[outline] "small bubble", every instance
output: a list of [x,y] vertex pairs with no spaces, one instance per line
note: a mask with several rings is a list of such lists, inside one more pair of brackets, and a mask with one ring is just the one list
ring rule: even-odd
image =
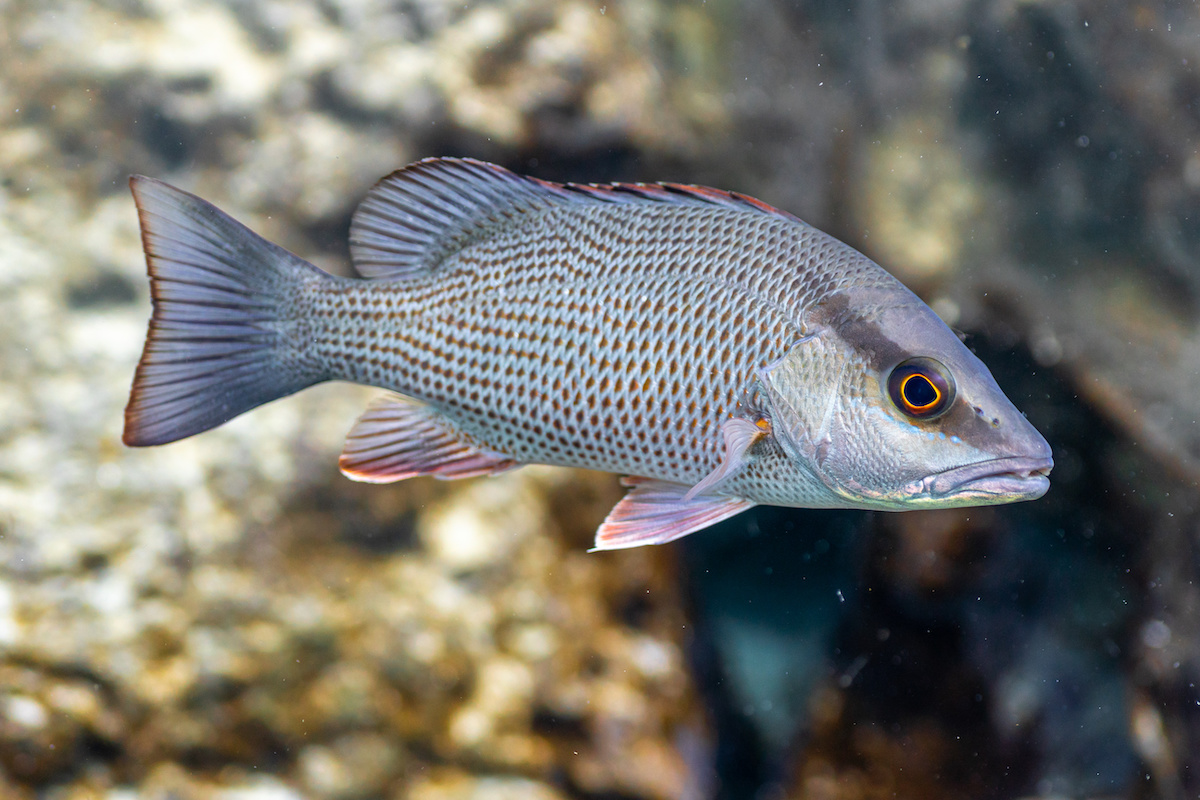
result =
[[1171,631],[1168,625],[1161,620],[1154,619],[1149,621],[1142,627],[1141,638],[1144,645],[1152,649],[1160,650],[1166,647],[1169,643],[1171,639]]
[[1063,347],[1061,342],[1053,332],[1048,330],[1038,331],[1033,340],[1032,348],[1034,360],[1041,366],[1046,367],[1055,365],[1060,361],[1063,355]]

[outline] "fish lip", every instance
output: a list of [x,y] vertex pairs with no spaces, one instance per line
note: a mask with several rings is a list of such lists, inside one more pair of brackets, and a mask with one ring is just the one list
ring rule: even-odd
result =
[[925,478],[925,489],[928,494],[938,498],[944,498],[950,495],[968,495],[977,497],[1006,498],[1014,500],[1035,499],[1045,494],[1049,487],[1049,474],[1053,467],[1053,459],[1045,456],[1007,456],[955,467]]

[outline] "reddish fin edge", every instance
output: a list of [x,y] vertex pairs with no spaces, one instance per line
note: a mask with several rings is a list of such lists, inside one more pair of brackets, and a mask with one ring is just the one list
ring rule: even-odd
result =
[[339,459],[339,468],[349,478],[360,482],[386,483],[427,475],[442,479],[458,479],[495,474],[519,467],[524,463],[474,444],[447,419],[435,410],[400,395],[388,394],[374,401],[355,424],[347,437],[345,447]]
[[739,497],[701,496],[685,501],[688,486],[651,479],[632,477],[622,479],[622,484],[633,487],[613,509],[597,531],[594,546],[589,552],[631,548],[646,545],[666,543],[703,529],[751,508],[756,503]]

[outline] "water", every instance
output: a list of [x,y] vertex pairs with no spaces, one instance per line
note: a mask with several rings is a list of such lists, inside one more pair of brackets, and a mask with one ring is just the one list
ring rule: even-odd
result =
[[[1200,747],[1196,482],[1200,469],[1197,219],[1200,214],[1198,19],[1192,6],[1001,3],[524,2],[87,2],[8,0],[0,14],[0,794],[17,798],[313,798],[1196,797]],[[373,392],[323,385],[166,449],[131,451],[120,445],[121,413],[150,310],[128,174],[147,173],[195,191],[321,267],[346,274],[348,216],[372,182],[411,159],[466,154],[554,180],[677,180],[737,189],[794,212],[867,252],[924,296],[968,341],[1056,450],[1051,492],[1035,504],[906,516],[761,508],[671,546],[587,555],[594,528],[621,494],[614,477],[533,467],[486,481],[361,486],[337,475],[340,440]]]

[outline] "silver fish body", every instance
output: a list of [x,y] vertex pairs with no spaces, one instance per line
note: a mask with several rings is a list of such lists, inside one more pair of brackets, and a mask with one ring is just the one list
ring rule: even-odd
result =
[[533,462],[623,472],[633,488],[597,532],[598,549],[669,541],[757,504],[897,509],[1010,502],[1040,496],[1048,486],[1050,447],[1000,391],[986,369],[923,302],[867,257],[793,217],[742,195],[673,184],[584,186],[542,183],[475,160],[431,159],[398,171],[376,186],[356,213],[351,232],[352,260],[367,280],[334,278],[255,235],[202,200],[150,179],[134,178],[156,310],[126,416],[127,444],[160,444],[197,433],[262,403],[323,380],[349,380],[393,391],[366,412],[349,435],[340,465],[351,478],[381,482],[421,475],[449,478],[488,474]]

